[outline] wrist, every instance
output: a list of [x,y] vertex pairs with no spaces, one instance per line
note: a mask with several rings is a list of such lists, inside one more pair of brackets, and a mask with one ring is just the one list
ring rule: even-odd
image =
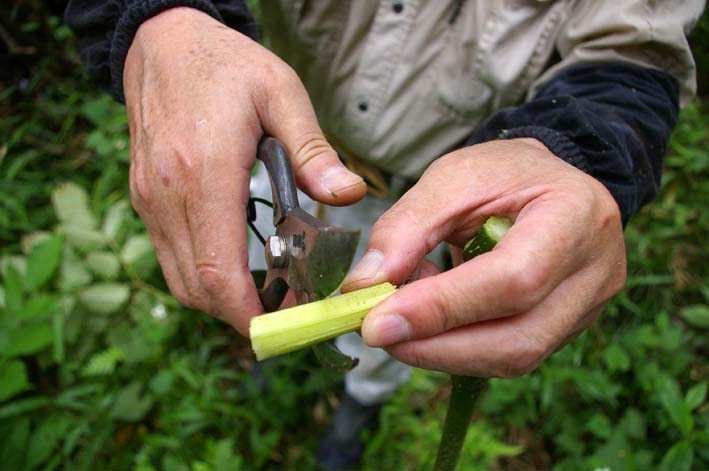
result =
[[142,48],[159,45],[168,42],[174,45],[175,38],[187,37],[197,30],[199,26],[207,22],[214,22],[219,24],[219,22],[205,13],[195,8],[182,6],[177,6],[163,11],[148,19],[140,25],[137,30],[131,46],[137,44]]
[[[167,50],[175,45],[165,43],[165,38],[173,38],[175,33],[183,37],[198,27],[189,28],[189,21],[203,17],[212,21],[222,21],[219,13],[213,5],[208,0],[149,0],[144,2],[132,2],[122,13],[116,25],[115,32],[112,40],[109,61],[114,95],[123,101],[123,75],[125,62],[130,48],[134,46],[142,55],[151,50]],[[185,28],[181,32],[178,28]]]
[[[143,22],[137,30],[125,57],[122,79],[124,94],[126,98],[135,92],[138,87],[145,68],[148,64],[157,65],[162,59],[166,59],[173,53],[180,50],[180,46],[186,44],[193,44],[198,38],[199,31],[205,27],[205,23],[211,22],[219,24],[215,19],[203,12],[194,8],[178,6],[161,12]],[[172,67],[169,63],[166,67]]]

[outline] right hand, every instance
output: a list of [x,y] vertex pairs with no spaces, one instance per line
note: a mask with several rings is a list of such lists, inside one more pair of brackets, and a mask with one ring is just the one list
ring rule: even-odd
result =
[[127,54],[123,78],[131,138],[130,188],[133,205],[145,223],[170,290],[182,304],[208,312],[229,323],[246,336],[250,318],[263,311],[248,267],[247,250],[246,210],[249,194],[250,171],[255,162],[257,144],[264,133],[274,136],[282,142],[289,153],[297,185],[313,198],[329,205],[346,205],[359,200],[367,190],[364,181],[343,166],[320,129],[306,90],[294,71],[280,59],[246,36],[224,26],[204,13],[188,8],[174,8],[161,13],[141,25]]

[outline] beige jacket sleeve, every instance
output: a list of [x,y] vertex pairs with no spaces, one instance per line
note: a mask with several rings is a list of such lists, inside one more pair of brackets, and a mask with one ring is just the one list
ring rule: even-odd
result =
[[696,93],[696,73],[695,64],[686,37],[699,18],[705,6],[705,0],[579,0],[571,10],[555,44],[562,60],[547,71],[532,84],[530,96],[542,85],[564,68],[579,64],[589,64],[613,61],[631,62],[641,66],[663,70],[676,78],[680,86],[680,102],[684,107]]

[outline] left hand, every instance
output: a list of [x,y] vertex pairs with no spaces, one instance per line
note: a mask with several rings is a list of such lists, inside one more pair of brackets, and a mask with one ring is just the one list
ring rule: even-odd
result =
[[626,262],[620,212],[614,199],[600,182],[553,155],[543,144],[533,138],[495,141],[458,150],[443,157],[430,166],[418,183],[378,220],[372,231],[365,256],[344,282],[344,292],[386,281],[401,285],[419,266],[424,256],[443,240],[460,249],[476,232],[490,214],[512,218],[514,225],[492,251],[445,272],[411,282],[367,314],[361,332],[367,345],[386,348],[394,357],[413,366],[471,376],[515,377],[532,371],[539,363],[591,324],[605,303],[623,287],[626,277]]

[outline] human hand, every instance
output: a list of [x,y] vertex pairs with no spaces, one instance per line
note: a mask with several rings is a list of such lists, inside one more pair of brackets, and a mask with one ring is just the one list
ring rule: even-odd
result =
[[289,153],[297,185],[315,199],[333,205],[345,205],[360,199],[367,189],[363,180],[345,168],[322,134],[305,88],[293,70],[276,56],[247,37],[222,25],[204,13],[188,8],[174,8],[160,14],[141,25],[127,55],[123,79],[131,138],[130,188],[133,205],[146,225],[170,290],[182,304],[214,314],[247,335],[249,318],[263,312],[247,262],[246,208],[249,195],[249,180],[259,140],[265,132],[279,139]]
[[544,359],[592,323],[607,300],[624,287],[626,275],[626,262],[620,212],[613,198],[601,183],[553,155],[544,145],[532,138],[489,142],[452,152],[433,163],[416,185],[376,222],[364,258],[347,277],[342,289],[347,291],[385,281],[401,284],[416,270],[423,257],[443,240],[460,249],[475,233],[490,214],[511,218],[515,223],[493,250],[447,271],[409,283],[366,315],[361,332],[367,345],[384,348],[396,358],[414,366],[468,376],[514,377],[530,372]]

